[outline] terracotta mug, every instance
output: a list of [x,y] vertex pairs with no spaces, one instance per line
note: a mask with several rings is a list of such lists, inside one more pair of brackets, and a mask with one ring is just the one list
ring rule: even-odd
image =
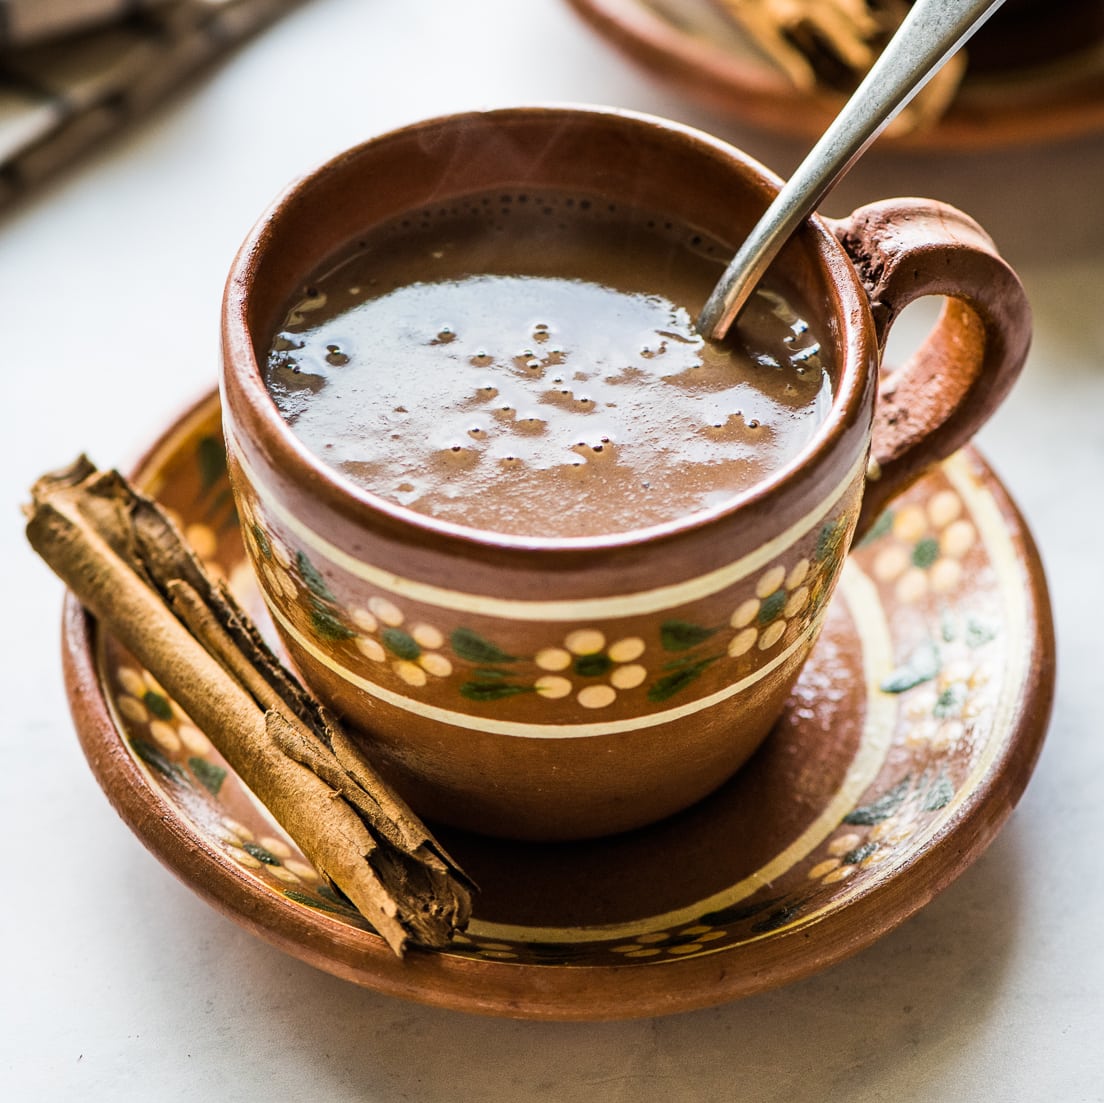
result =
[[[641,531],[557,541],[503,536],[436,520],[357,489],[304,447],[278,414],[260,371],[270,343],[301,283],[367,228],[425,204],[500,189],[550,189],[615,197],[704,230],[734,248],[776,191],[779,181],[734,147],[675,123],[614,110],[528,106],[434,119],[369,140],[290,185],[253,229],[233,264],[224,298],[222,397],[231,474],[246,543],[276,628],[306,682],[357,730],[383,773],[426,819],[502,836],[532,839],[582,838],[644,825],[688,806],[729,778],[769,733],[815,640],[850,543],[906,484],[965,443],[997,406],[1024,364],[1031,318],[1021,284],[982,230],[964,214],[934,201],[901,198],[865,207],[839,223],[815,217],[788,244],[776,265],[814,311],[835,365],[834,404],[810,443],[776,474],[723,506]],[[899,310],[921,295],[949,297],[930,335],[909,362],[891,373],[880,366],[886,336]]]

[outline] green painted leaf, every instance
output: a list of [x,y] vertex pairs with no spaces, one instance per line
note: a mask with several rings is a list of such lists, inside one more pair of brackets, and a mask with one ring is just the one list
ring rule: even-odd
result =
[[927,537],[920,540],[913,549],[911,558],[914,566],[924,569],[928,568],[937,560],[939,553],[939,543],[934,537]]
[[872,826],[889,818],[897,810],[907,797],[911,784],[911,778],[906,776],[902,781],[881,797],[867,805],[858,807],[845,817],[843,822],[850,825]]
[[614,665],[612,660],[607,654],[601,652],[578,656],[574,664],[574,670],[580,677],[600,677],[606,674]]
[[449,638],[453,651],[461,658],[474,663],[487,664],[516,662],[517,658],[503,651],[496,645],[482,637],[472,630],[461,626],[454,630]]
[[929,640],[919,646],[905,662],[884,679],[880,685],[881,691],[889,693],[901,693],[936,677],[941,669],[941,658],[939,650],[933,642]]
[[924,811],[930,812],[939,810],[946,806],[954,797],[954,786],[944,773],[935,780],[922,799],[920,807]]
[[324,578],[302,550],[296,552],[296,564],[298,573],[309,590],[318,596],[332,602],[334,598]]
[[776,619],[784,609],[787,597],[785,590],[779,588],[763,600],[756,618],[759,625],[765,625]]
[[221,438],[214,436],[204,436],[197,442],[196,457],[199,468],[202,492],[207,492],[227,474],[225,447]]
[[349,910],[343,907],[334,905],[311,894],[294,889],[285,889],[283,895],[295,902],[312,908],[336,914]]
[[660,625],[660,638],[662,647],[668,651],[678,651],[687,650],[698,645],[708,639],[716,633],[719,629],[696,625],[682,620],[667,620]]
[[173,712],[169,699],[164,695],[152,690],[147,690],[143,697],[143,702],[152,714],[158,719],[165,721],[173,720]]
[[337,641],[349,639],[354,637],[358,634],[331,611],[318,603],[312,603],[310,614],[311,625],[318,636],[325,639]]
[[499,682],[469,681],[460,686],[460,694],[466,698],[476,701],[495,701],[530,692],[536,690],[533,685]]
[[958,626],[954,617],[948,609],[944,609],[941,614],[940,622],[941,628],[941,634],[943,641],[948,643],[952,642],[956,639],[958,632]]
[[380,631],[381,642],[390,652],[400,659],[412,661],[417,659],[422,653],[422,649],[410,634],[397,627],[386,627]]
[[706,668],[721,656],[710,656],[688,665],[661,678],[652,684],[648,692],[648,700],[656,703],[665,701],[682,691],[699,678]]
[[771,913],[765,918],[751,927],[751,931],[758,934],[770,932],[786,925],[798,916],[804,906],[804,902],[800,902],[782,907]]
[[193,773],[199,781],[213,796],[217,796],[225,779],[228,775],[228,771],[224,768],[213,763],[199,756],[189,758],[188,763]]
[[878,849],[878,843],[871,841],[858,846],[846,853],[841,859],[844,864],[857,865],[872,854]]
[[279,858],[278,858],[264,847],[258,844],[250,842],[246,842],[242,844],[242,849],[262,863],[267,865],[278,866],[282,864]]
[[942,691],[933,707],[933,716],[938,719],[946,719],[959,715],[968,694],[968,686],[963,682],[959,681],[949,685]]
[[846,525],[844,517],[834,521],[826,522],[819,531],[813,557],[818,563],[830,558],[836,558],[841,550],[846,531]]
[[998,630],[993,626],[972,617],[967,622],[965,638],[967,645],[971,648],[982,646],[995,638]]
[[168,759],[158,746],[146,740],[137,738],[131,740],[130,744],[136,755],[152,769],[166,778],[190,787],[191,783],[190,778],[180,766]]
[[254,523],[251,528],[251,531],[262,555],[266,559],[272,558],[272,547],[267,535],[258,523]]

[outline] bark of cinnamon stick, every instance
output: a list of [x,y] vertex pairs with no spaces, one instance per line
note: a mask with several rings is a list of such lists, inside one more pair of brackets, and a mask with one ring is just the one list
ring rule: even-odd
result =
[[70,468],[43,476],[33,486],[26,533],[32,546],[86,607],[143,664],[194,721],[315,866],[360,911],[399,956],[409,943],[442,947],[470,916],[471,882],[405,804],[391,792],[333,718],[277,659],[225,586],[212,580],[163,511],[116,472],[100,472],[83,455]]
[[[909,12],[907,0],[714,0],[715,5],[801,90],[848,95],[853,92]],[[966,55],[960,51],[941,68],[891,125],[893,133],[902,134],[933,125],[948,111],[965,73]]]

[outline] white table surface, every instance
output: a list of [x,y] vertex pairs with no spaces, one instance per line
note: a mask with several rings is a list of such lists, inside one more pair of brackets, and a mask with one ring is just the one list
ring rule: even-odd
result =
[[18,509],[33,478],[87,450],[101,466],[127,466],[184,404],[214,385],[220,287],[235,248],[256,216],[288,179],[343,147],[392,125],[459,108],[546,99],[610,103],[667,115],[721,132],[782,173],[795,165],[803,149],[705,115],[643,77],[595,37],[560,0],[403,1],[312,0],[155,114],[0,218],[0,308],[5,339],[2,521],[4,618],[0,790],[5,898],[0,914],[0,1097],[12,1100],[276,1100],[685,1101],[925,1100],[1098,1102],[1104,1099],[1104,751],[1099,708],[1104,514],[1104,136],[1043,150],[955,157],[871,155],[825,206],[832,215],[887,194],[928,194],[957,203],[984,223],[1024,278],[1036,309],[1036,341],[1023,379],[980,442],[1022,508],[1041,546],[1052,589],[1059,644],[1059,689],[1047,744],[1027,792],[994,845],[951,887],[901,927],[849,961],[790,987],[712,1009],[647,1021],[599,1024],[543,1024],[479,1018],[398,1001],[336,980],[275,950],[214,911],[158,864],[112,811],[81,756],[62,687],[57,630],[62,587],[25,546]]

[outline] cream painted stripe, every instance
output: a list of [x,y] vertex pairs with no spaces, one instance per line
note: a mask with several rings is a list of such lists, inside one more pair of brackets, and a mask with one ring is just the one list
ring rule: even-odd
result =
[[472,919],[468,933],[476,937],[502,941],[580,943],[602,940],[631,939],[645,933],[668,930],[697,921],[702,915],[735,905],[777,879],[809,854],[833,832],[876,777],[885,760],[895,730],[898,704],[896,697],[881,692],[879,686],[892,667],[892,640],[875,584],[849,559],[845,565],[840,587],[847,600],[862,649],[867,705],[859,747],[837,792],[806,830],[767,864],[735,884],[693,904],[665,913],[616,924],[563,928],[522,927]]
[[[958,789],[955,796],[926,830],[911,840],[910,853],[923,853],[967,801],[974,798],[981,783],[1006,745],[1027,673],[1029,653],[1027,605],[1023,569],[996,500],[987,488],[978,484],[963,453],[957,453],[943,464],[948,480],[961,496],[976,524],[996,573],[1003,600],[1007,645],[1002,666],[1004,674],[996,700],[989,736],[969,776]],[[803,928],[846,906],[867,889],[857,884],[851,892],[820,909],[762,935],[744,940],[741,946],[794,929]]]
[[993,495],[977,483],[964,454],[958,453],[945,466],[949,480],[969,507],[997,575],[998,585],[1003,593],[1007,646],[1002,666],[1004,677],[998,694],[990,737],[970,776],[947,808],[953,810],[963,803],[990,769],[1013,727],[1012,719],[1020,704],[1022,688],[1026,682],[1029,656],[1034,649],[1028,644],[1028,611],[1023,567],[1009,534],[1006,522]]
[[821,505],[807,514],[778,536],[742,558],[706,574],[684,582],[635,593],[588,599],[534,600],[506,599],[462,592],[405,578],[353,557],[325,539],[283,507],[247,461],[229,429],[226,438],[248,480],[268,510],[303,543],[341,569],[389,593],[443,609],[521,621],[549,621],[562,622],[641,615],[673,608],[719,592],[766,565],[811,530],[831,507],[835,505],[866,466],[866,454],[860,455],[853,466]]
[[435,721],[470,730],[522,738],[558,739],[591,737],[629,732],[670,722],[710,708],[757,683],[782,664],[818,630],[824,616],[823,610],[791,644],[768,663],[743,679],[707,696],[663,712],[611,721],[580,724],[532,724],[471,715],[430,705],[394,692],[350,671],[321,650],[292,624],[269,600],[266,593],[265,598],[269,611],[287,633],[318,662],[358,688],[395,707]]

